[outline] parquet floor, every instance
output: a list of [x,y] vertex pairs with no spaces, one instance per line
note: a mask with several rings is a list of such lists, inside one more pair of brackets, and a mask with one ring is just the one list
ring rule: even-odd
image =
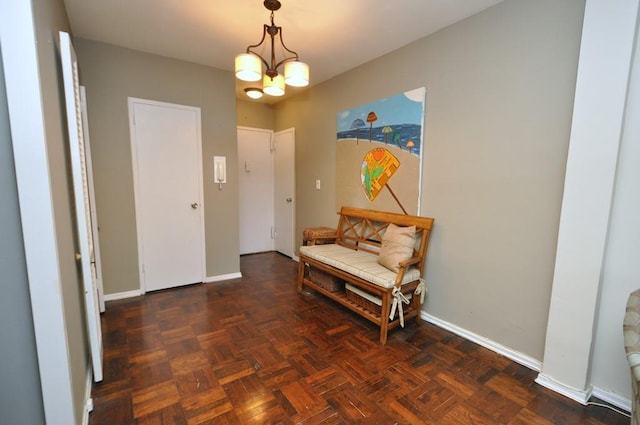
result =
[[412,320],[405,329],[392,330],[387,346],[378,345],[378,328],[314,292],[298,295],[295,288],[297,263],[279,254],[266,253],[241,257],[242,279],[186,287],[108,303],[102,318],[104,341],[104,380],[93,388],[94,409],[90,416],[90,425],[211,424],[544,424],[627,425],[630,419],[602,407],[579,405],[534,383],[535,372],[426,322],[419,326]]

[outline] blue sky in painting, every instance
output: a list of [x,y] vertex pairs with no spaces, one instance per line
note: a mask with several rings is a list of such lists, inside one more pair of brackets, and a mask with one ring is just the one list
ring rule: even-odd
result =
[[423,117],[423,107],[425,99],[425,88],[420,88],[403,93],[374,102],[368,104],[357,106],[348,110],[337,113],[337,132],[346,131],[350,129],[353,122],[357,119],[362,119],[366,124],[366,119],[369,112],[373,111],[379,119],[372,124],[376,127],[397,124],[409,124],[422,125]]

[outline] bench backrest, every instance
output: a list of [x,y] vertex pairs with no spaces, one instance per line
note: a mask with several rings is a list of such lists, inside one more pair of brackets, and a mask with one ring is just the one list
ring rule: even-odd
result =
[[416,244],[414,248],[414,256],[422,259],[416,266],[422,271],[430,234],[434,222],[433,218],[408,215],[342,206],[337,231],[337,244],[353,249],[378,254],[384,233],[390,223],[400,226],[416,226]]

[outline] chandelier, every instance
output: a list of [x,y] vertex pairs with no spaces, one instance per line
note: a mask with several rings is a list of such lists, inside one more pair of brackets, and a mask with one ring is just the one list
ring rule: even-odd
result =
[[[261,97],[263,92],[272,96],[282,96],[285,92],[285,84],[296,87],[303,87],[309,85],[309,66],[305,63],[299,61],[298,54],[285,46],[282,36],[282,27],[274,25],[274,11],[280,9],[281,3],[277,0],[263,0],[264,7],[271,11],[270,17],[271,25],[264,24],[262,38],[258,44],[248,46],[245,53],[240,54],[235,57],[235,74],[237,78],[244,81],[255,82],[262,80],[262,88],[254,87],[245,89],[245,93],[250,97],[256,99]],[[259,54],[256,50],[268,41],[270,41],[270,56],[268,60]],[[276,59],[275,42],[277,36],[285,57],[278,61]],[[262,69],[263,65],[267,68],[263,76]],[[278,70],[284,64],[284,73]]]

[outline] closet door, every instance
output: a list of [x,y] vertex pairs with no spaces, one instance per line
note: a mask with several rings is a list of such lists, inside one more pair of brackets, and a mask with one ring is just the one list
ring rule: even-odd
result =
[[79,252],[77,256],[80,264],[84,289],[85,311],[92,361],[94,379],[97,383],[102,380],[102,356],[103,352],[101,328],[99,313],[98,288],[93,232],[94,227],[91,222],[90,192],[84,138],[79,80],[77,59],[68,33],[60,32],[60,49],[64,86],[72,173]]
[[274,165],[275,171],[275,207],[275,250],[292,258],[294,257],[295,233],[295,143],[295,130],[292,128],[275,133],[274,145],[275,153]]
[[205,277],[205,252],[202,163],[200,123],[200,108],[131,98],[129,102],[137,229],[141,286],[142,292],[164,289],[203,281]]
[[240,255],[274,250],[273,240],[274,204],[273,155],[272,142],[273,132],[269,130],[243,127],[238,127],[237,133],[238,147],[239,192],[239,251]]

